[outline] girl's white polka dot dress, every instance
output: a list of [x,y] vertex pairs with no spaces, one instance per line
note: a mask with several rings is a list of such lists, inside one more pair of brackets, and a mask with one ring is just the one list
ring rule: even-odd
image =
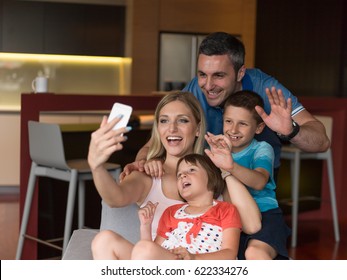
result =
[[168,249],[172,249],[181,246],[186,248],[189,252],[193,254],[206,253],[218,251],[221,249],[222,237],[222,230],[221,226],[213,225],[203,221],[199,221],[199,219],[197,219],[205,213],[195,215],[187,214],[184,210],[189,205],[184,205],[175,212],[175,218],[179,220],[182,219],[195,219],[201,223],[199,226],[200,230],[195,237],[193,233],[189,233],[192,229],[196,223],[183,221],[179,222],[177,228],[171,232],[167,233],[167,239],[162,243],[162,247]]

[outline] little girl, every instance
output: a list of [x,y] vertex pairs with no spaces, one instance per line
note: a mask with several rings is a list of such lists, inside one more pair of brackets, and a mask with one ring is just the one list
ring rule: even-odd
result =
[[189,154],[180,159],[178,162],[176,171],[178,191],[180,195],[186,202],[168,207],[164,212],[159,222],[156,239],[152,242],[151,227],[155,210],[157,205],[150,202],[144,207],[139,210],[139,216],[141,224],[141,239],[134,247],[131,256],[132,259],[182,259],[186,260],[215,259],[236,259],[238,250],[241,227],[241,223],[239,214],[235,206],[228,202],[224,202],[216,200],[225,189],[225,183],[221,176],[220,171],[207,156],[196,154]]

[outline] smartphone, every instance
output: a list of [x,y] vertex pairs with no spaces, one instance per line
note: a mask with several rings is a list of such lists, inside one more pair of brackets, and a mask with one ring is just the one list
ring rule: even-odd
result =
[[119,115],[123,115],[123,116],[120,120],[113,128],[113,130],[118,129],[124,127],[126,127],[129,121],[130,117],[132,113],[132,108],[131,106],[120,103],[114,103],[111,112],[109,116],[108,121],[109,122]]

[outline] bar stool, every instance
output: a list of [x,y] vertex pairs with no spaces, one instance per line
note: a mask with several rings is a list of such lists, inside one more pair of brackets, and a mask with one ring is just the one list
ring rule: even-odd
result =
[[[91,171],[88,164],[87,159],[76,159],[66,161],[62,135],[59,125],[55,124],[43,123],[35,121],[28,121],[29,137],[29,151],[32,162],[25,201],[17,248],[16,257],[17,260],[21,258],[23,248],[25,239],[27,238],[46,245],[63,251],[64,253],[71,235],[74,208],[77,186],[78,181],[78,227],[82,228],[84,224],[85,194],[85,181],[93,179]],[[35,189],[37,177],[46,177],[69,182],[65,220],[63,242],[62,248],[54,244],[50,241],[43,240],[26,234],[27,227],[31,208],[32,200]],[[121,165],[112,163],[106,163],[105,165],[108,171],[111,172],[114,178],[118,179],[121,169]]]
[[[291,180],[292,204],[292,232],[291,247],[296,247],[297,243],[298,212],[299,208],[299,187],[300,169],[300,165],[301,161],[307,159],[326,160],[327,164],[331,205],[335,239],[337,243],[340,239],[339,228],[339,224],[337,210],[335,188],[333,165],[332,152],[330,147],[326,152],[318,153],[312,153],[304,152],[297,148],[291,145],[286,145],[282,147],[281,154],[281,158],[284,159],[290,160]],[[332,139],[332,130],[333,122],[332,117],[322,116],[315,116],[315,118],[322,122],[326,129],[326,133],[330,140]]]

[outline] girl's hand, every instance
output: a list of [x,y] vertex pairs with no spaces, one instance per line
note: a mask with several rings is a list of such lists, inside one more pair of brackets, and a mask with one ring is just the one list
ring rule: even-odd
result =
[[172,253],[176,255],[176,259],[179,260],[193,260],[195,259],[195,255],[188,252],[185,248],[180,246],[180,247],[175,248],[171,250]]
[[139,209],[138,214],[141,226],[151,225],[152,223],[158,202],[154,204],[150,201],[145,205],[145,206]]

